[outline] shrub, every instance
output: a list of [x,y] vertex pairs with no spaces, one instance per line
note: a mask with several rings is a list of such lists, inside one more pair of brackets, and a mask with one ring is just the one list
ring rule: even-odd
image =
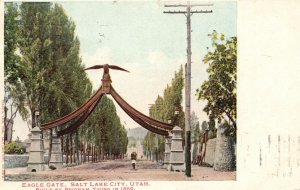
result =
[[[203,162],[201,166],[206,167],[214,167],[208,163],[204,162]],[[199,164],[199,166],[200,166],[200,165]]]
[[57,168],[55,166],[51,165],[48,167],[52,170],[55,170]]
[[23,145],[17,144],[19,143],[13,141],[13,142],[10,143],[5,145],[4,148],[4,153],[7,154],[23,154],[25,152],[23,147],[21,146]]

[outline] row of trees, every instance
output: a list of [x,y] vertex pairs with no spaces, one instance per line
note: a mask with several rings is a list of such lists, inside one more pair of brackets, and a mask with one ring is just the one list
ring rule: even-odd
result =
[[[79,54],[80,48],[80,43],[78,39],[75,35],[75,24],[65,13],[64,9],[59,5],[46,2],[24,2],[20,4],[10,3],[5,3],[5,24],[4,28],[5,32],[4,38],[5,56],[4,60],[5,64],[5,87],[7,104],[14,104],[24,121],[29,121],[31,128],[36,127],[35,114],[36,109],[40,109],[40,122],[45,123],[61,117],[69,113],[75,109],[88,99],[92,94],[92,85],[85,72],[82,71],[84,67]],[[95,111],[90,118],[75,134],[65,135],[63,139],[64,148],[68,153],[75,144],[77,154],[79,148],[84,146],[88,149],[94,148],[94,154],[101,149],[103,154],[116,155],[120,155],[126,153],[127,141],[127,134],[116,113],[114,105],[111,100],[104,96]],[[61,126],[60,129],[67,127]]]
[[[170,85],[168,84],[164,91],[163,96],[158,96],[155,101],[153,105],[151,105],[149,112],[150,117],[163,122],[167,122],[171,118],[172,122],[184,130],[184,114],[183,110],[181,106],[182,100],[182,92],[184,84],[183,74],[183,70],[182,65],[179,70],[175,74],[172,80]],[[148,158],[158,153],[158,159],[162,159],[164,154],[164,144],[165,140],[163,136],[153,134],[155,133],[148,132],[144,139],[143,144],[143,149]],[[179,109],[179,114],[175,116],[175,109]]]
[[103,96],[99,104],[93,112],[85,122],[79,129],[79,130],[73,133],[65,135],[62,139],[63,145],[63,150],[66,156],[66,163],[77,163],[80,159],[82,162],[95,161],[106,159],[124,158],[127,151],[128,140],[127,136],[127,132],[125,128],[121,123],[119,116],[117,115],[116,108],[112,100],[107,97],[108,96]]
[[113,101],[106,96],[103,96],[98,106],[90,116],[83,127],[81,127],[79,132],[81,137],[82,141],[86,143],[96,147],[96,149],[100,151],[102,156],[105,156],[111,158],[121,157],[123,158],[127,151],[128,140],[127,136],[127,132],[119,117],[117,114],[115,105],[114,105]]

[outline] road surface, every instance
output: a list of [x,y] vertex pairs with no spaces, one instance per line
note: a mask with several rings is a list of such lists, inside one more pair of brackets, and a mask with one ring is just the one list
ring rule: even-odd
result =
[[236,172],[217,172],[212,169],[214,168],[204,167],[200,167],[196,165],[192,165],[192,177],[189,178],[184,175],[184,172],[172,172],[168,171],[161,166],[151,161],[143,160],[137,161],[136,170],[133,171],[130,160],[114,160],[112,161],[103,161],[95,163],[87,163],[77,166],[63,168],[55,170],[49,170],[37,172],[26,172],[26,167],[20,168],[5,169],[5,181],[75,181],[92,181],[96,180],[105,181],[107,180],[112,181],[128,180],[129,181],[135,180],[160,181],[186,181],[192,180],[196,181],[203,180],[236,180]]

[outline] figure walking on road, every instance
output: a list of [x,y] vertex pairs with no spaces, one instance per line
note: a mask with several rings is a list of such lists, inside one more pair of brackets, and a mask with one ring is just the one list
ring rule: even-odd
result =
[[136,152],[132,152],[131,154],[131,158],[133,170],[136,170],[135,165],[136,167],[137,153]]

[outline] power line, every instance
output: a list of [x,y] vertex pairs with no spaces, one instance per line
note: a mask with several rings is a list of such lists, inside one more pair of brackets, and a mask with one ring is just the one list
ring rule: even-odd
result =
[[[165,11],[162,13],[176,14],[187,14],[187,12],[185,11],[177,11],[173,10],[175,11]],[[212,10],[198,10],[194,11],[190,11],[191,14],[198,13],[212,13]]]
[[[187,5],[183,4],[175,4],[171,5],[164,5],[164,7],[187,7]],[[208,3],[206,4],[195,4],[189,5],[190,7],[201,6],[213,6],[213,3]]]

